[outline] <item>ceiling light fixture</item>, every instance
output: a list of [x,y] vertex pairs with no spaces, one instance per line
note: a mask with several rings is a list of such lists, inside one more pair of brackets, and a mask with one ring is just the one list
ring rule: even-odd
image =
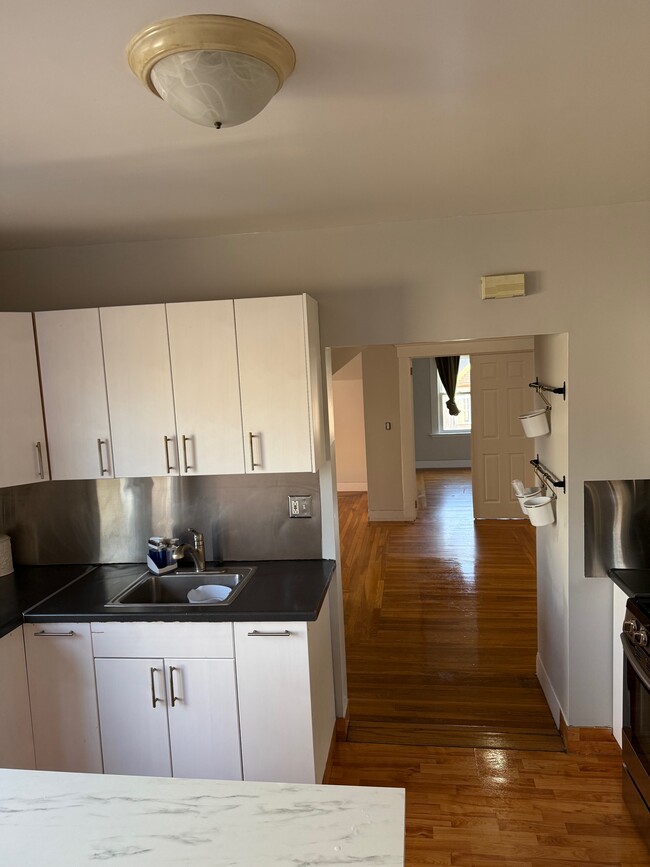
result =
[[128,63],[132,70],[152,92],[166,101],[171,108],[192,122],[216,128],[235,126],[251,119],[265,107],[294,69],[295,53],[289,42],[275,31],[258,23],[237,17],[206,14],[197,14],[164,20],[144,28],[131,39],[127,48]]

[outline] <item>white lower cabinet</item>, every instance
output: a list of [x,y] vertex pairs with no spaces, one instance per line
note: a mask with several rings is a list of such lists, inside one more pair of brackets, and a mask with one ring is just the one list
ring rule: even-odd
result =
[[234,624],[244,780],[297,783],[322,783],[335,724],[335,717],[330,630],[329,606],[327,598],[317,622],[239,623]]
[[0,768],[35,769],[35,763],[24,646],[22,629],[19,627],[0,639]]
[[[200,624],[201,641],[188,634],[187,624],[134,623],[130,624],[94,624],[93,628],[99,629],[97,647],[114,656],[96,657],[95,663],[104,767],[105,773],[242,780],[241,756],[234,659],[232,655],[232,626],[228,624]],[[178,651],[200,655],[220,647],[230,648],[230,658],[194,658],[186,656],[117,657],[128,648],[160,650],[165,644],[171,652]],[[114,635],[111,626],[121,627]]]
[[41,770],[102,773],[102,763],[90,627],[88,623],[51,623],[45,624],[27,624],[23,626],[29,685],[36,767]]

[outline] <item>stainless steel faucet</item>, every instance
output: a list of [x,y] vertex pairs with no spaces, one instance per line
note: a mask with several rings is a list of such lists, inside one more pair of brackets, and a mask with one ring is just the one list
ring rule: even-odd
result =
[[181,560],[184,556],[189,555],[193,561],[196,572],[205,572],[205,548],[204,535],[193,528],[188,528],[188,532],[193,533],[193,545],[185,543],[175,547],[172,556],[174,560]]

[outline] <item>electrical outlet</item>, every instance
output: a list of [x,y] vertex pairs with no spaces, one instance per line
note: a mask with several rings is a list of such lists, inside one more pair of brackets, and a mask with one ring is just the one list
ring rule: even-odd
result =
[[292,518],[312,518],[312,499],[311,495],[307,496],[290,496],[288,497],[289,503],[289,516]]

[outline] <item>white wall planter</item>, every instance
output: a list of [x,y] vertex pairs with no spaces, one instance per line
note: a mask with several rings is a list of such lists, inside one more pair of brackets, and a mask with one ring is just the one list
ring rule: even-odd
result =
[[550,429],[549,418],[550,408],[545,407],[524,414],[519,416],[525,435],[530,438],[544,436],[550,433]]

